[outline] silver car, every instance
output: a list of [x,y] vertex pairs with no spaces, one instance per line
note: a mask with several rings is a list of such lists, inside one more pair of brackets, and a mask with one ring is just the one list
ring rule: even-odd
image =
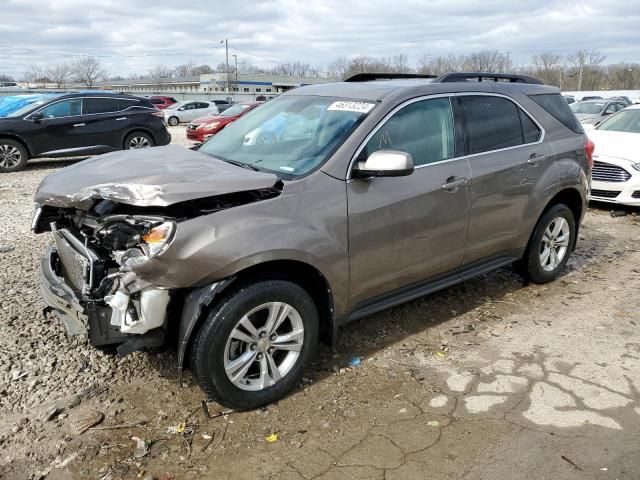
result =
[[217,115],[219,112],[217,105],[215,103],[206,101],[183,101],[174,104],[167,108],[163,111],[165,120],[168,125],[175,126],[181,123],[186,123],[197,118],[209,115]]
[[582,124],[586,124],[597,125],[610,115],[623,109],[627,106],[622,101],[598,100],[588,100],[575,103],[570,105],[571,109]]

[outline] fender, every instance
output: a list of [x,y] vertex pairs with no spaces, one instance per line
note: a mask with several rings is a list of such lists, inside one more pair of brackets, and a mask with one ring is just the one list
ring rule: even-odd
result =
[[220,281],[194,289],[185,298],[179,325],[178,334],[178,344],[177,348],[178,358],[178,381],[180,386],[182,386],[182,375],[185,357],[192,335],[204,309],[211,305],[215,298],[219,296],[236,278],[236,276],[232,276]]

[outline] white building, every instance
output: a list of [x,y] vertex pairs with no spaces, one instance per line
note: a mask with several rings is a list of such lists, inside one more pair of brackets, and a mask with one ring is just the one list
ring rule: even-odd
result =
[[283,76],[263,74],[230,74],[228,83],[226,72],[187,77],[169,78],[158,80],[149,79],[114,81],[105,82],[100,84],[100,88],[140,95],[156,94],[183,97],[202,97],[223,98],[228,96],[253,98],[261,96],[270,97],[297,87],[310,84],[326,83],[332,80],[324,78]]

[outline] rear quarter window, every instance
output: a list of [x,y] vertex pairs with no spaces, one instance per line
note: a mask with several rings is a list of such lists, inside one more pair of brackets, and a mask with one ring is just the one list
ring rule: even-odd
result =
[[530,95],[529,98],[535,102],[555,118],[571,130],[577,133],[584,133],[582,127],[569,106],[559,93],[557,94],[540,94]]

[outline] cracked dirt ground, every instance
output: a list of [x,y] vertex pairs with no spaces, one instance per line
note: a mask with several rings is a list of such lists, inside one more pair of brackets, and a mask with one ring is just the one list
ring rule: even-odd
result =
[[[91,407],[106,414],[102,427],[146,422],[136,427],[90,431],[75,436],[65,415],[48,422],[38,420],[41,406],[35,405],[27,428],[14,435],[7,433],[21,415],[7,414],[1,419],[0,478],[33,478],[33,472],[48,472],[45,479],[124,479],[151,474],[157,479],[390,479],[640,479],[640,248],[638,241],[640,214],[632,209],[623,217],[611,217],[604,206],[588,211],[579,245],[563,278],[548,285],[524,285],[510,267],[362,320],[346,328],[335,351],[324,348],[318,361],[306,374],[305,381],[286,398],[264,409],[208,419],[198,407],[204,396],[187,374],[187,388],[177,388],[172,354],[157,356],[136,354],[135,366],[140,372],[122,379],[116,376],[100,384],[105,390],[75,408]],[[197,428],[188,449],[181,435],[166,433],[166,427],[186,420]],[[152,442],[148,455],[134,459],[133,435]],[[12,297],[38,310],[36,290]],[[68,349],[67,340],[61,332],[58,348]],[[352,358],[363,358],[360,366],[348,367]],[[211,414],[223,411],[219,405],[209,403]],[[277,441],[269,444],[264,437],[276,432]],[[29,197],[16,203],[30,209]],[[28,251],[35,265],[39,253]],[[3,324],[3,335],[12,335]]]

